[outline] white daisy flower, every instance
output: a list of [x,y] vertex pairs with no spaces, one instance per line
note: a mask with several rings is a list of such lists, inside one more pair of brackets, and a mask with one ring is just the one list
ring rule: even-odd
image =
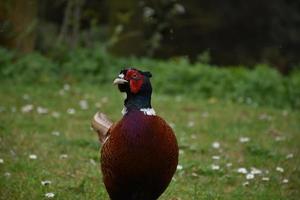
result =
[[286,158],[286,159],[290,159],[294,157],[295,156],[291,153],[287,155]]
[[198,177],[198,174],[194,172],[191,174],[191,175],[195,177]]
[[247,181],[242,184],[244,186],[248,186],[249,184],[249,182]]
[[283,173],[284,171],[285,170],[281,167],[276,167],[276,171]]
[[237,172],[243,174],[247,174],[247,172],[248,172],[246,168],[239,168],[238,167]]
[[66,154],[61,154],[60,157],[60,159],[64,159],[68,158],[68,155]]
[[52,198],[56,195],[54,193],[50,192],[51,193],[47,193],[46,192],[45,197],[50,198]]
[[252,167],[251,170],[251,172],[249,173],[254,174],[261,174],[262,172],[262,171],[256,168]]
[[67,111],[68,114],[72,115],[76,113],[76,110],[73,108],[69,108]]
[[179,164],[177,166],[177,170],[182,170],[183,168],[183,166]]
[[241,143],[246,143],[250,141],[250,138],[246,137],[240,137],[239,140]]
[[21,110],[23,113],[27,113],[32,111],[34,107],[32,104],[30,104],[23,106],[21,109]]
[[219,160],[220,158],[221,157],[216,155],[211,157],[213,158],[211,159],[215,160]]
[[187,126],[189,127],[193,127],[195,125],[194,121],[189,121]]
[[64,84],[63,88],[65,91],[69,91],[70,89],[70,85],[68,84]]
[[96,161],[94,159],[90,159],[90,163],[93,165],[96,165]]
[[281,136],[276,136],[275,139],[275,141],[279,142],[280,141],[284,141],[285,139],[285,137]]
[[41,184],[44,186],[51,184],[52,182],[48,180],[44,180],[46,181],[41,181]]
[[52,113],[52,117],[57,118],[61,117],[60,116],[60,113],[55,111],[53,112]]
[[88,107],[88,103],[87,100],[80,100],[79,103],[81,109],[83,110],[87,110],[89,106]]
[[212,145],[212,147],[216,149],[220,148],[220,143],[216,141],[217,142],[213,142]]
[[289,180],[287,179],[283,179],[282,183],[286,183],[285,184],[289,182]]
[[5,171],[4,176],[9,177],[11,176],[11,173],[10,172],[6,172]]
[[30,153],[29,158],[33,160],[37,159],[37,155],[33,154],[31,154]]
[[58,131],[53,131],[51,134],[55,136],[59,136],[60,134],[60,132]]
[[46,108],[45,108],[38,106],[37,109],[37,113],[40,114],[47,114],[48,113],[48,109]]
[[212,164],[211,167],[212,170],[219,170],[220,168],[220,166],[218,165]]
[[254,179],[254,174],[250,173],[249,172],[246,176],[246,178],[247,180]]
[[184,150],[180,149],[179,150],[179,154],[182,155],[184,154]]
[[231,167],[232,165],[232,163],[228,163],[227,162],[226,167]]
[[262,181],[269,181],[271,179],[268,177],[262,177]]

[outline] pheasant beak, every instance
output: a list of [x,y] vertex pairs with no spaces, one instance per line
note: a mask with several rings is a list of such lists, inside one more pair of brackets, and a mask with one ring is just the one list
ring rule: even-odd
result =
[[127,80],[119,78],[116,78],[113,82],[113,84],[116,84],[114,85],[119,84],[123,84],[129,82]]
[[122,74],[120,74],[113,82],[113,84],[116,84],[114,85],[119,84],[123,84],[128,82],[128,81],[124,79],[124,75]]

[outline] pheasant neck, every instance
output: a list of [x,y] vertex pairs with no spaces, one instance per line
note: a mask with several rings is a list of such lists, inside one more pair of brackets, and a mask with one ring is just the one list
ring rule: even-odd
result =
[[128,113],[129,112],[132,110],[139,110],[149,108],[149,109],[152,108],[151,103],[151,94],[149,95],[144,95],[146,94],[141,95],[137,94],[138,95],[127,94],[127,97],[124,102],[124,105]]

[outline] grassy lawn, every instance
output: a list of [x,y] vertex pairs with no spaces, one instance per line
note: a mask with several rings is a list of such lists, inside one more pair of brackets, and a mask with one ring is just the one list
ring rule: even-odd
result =
[[[172,182],[160,199],[164,200],[221,199],[256,199],[263,200],[300,199],[300,159],[299,155],[300,141],[300,111],[295,111],[235,104],[217,99],[204,100],[185,96],[169,96],[154,94],[153,99],[153,106],[158,114],[166,119],[174,127],[180,148],[180,164]],[[0,159],[0,199],[6,200],[17,199],[46,199],[45,194],[52,191],[55,195],[54,199],[108,199],[101,177],[99,166],[99,146],[96,135],[90,129],[90,120],[94,113],[99,110],[107,114],[114,120],[120,119],[123,100],[122,95],[111,85],[91,85],[79,84],[68,87],[59,85],[15,85],[6,83],[0,85]],[[238,168],[245,168],[249,174],[237,173]],[[40,181],[50,180],[51,184],[43,186]]]

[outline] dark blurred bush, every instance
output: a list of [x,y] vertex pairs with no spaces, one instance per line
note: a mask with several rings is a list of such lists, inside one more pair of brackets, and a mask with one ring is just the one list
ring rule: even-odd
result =
[[193,98],[214,98],[249,104],[254,106],[265,105],[280,107],[300,108],[300,71],[295,71],[288,76],[284,76],[274,69],[264,65],[258,65],[252,70],[241,67],[220,68],[216,66],[200,63],[191,64],[185,57],[176,58],[166,61],[143,58],[127,57],[129,58],[116,58],[107,53],[104,48],[97,47],[92,49],[83,48],[62,52],[49,58],[37,53],[28,54],[23,56],[15,52],[0,48],[0,76],[2,81],[8,81],[33,84],[37,83],[70,82],[101,83],[110,83],[122,67],[128,67],[137,66],[142,69],[151,71],[154,75],[153,82],[156,92],[165,94],[176,95],[187,95]]

